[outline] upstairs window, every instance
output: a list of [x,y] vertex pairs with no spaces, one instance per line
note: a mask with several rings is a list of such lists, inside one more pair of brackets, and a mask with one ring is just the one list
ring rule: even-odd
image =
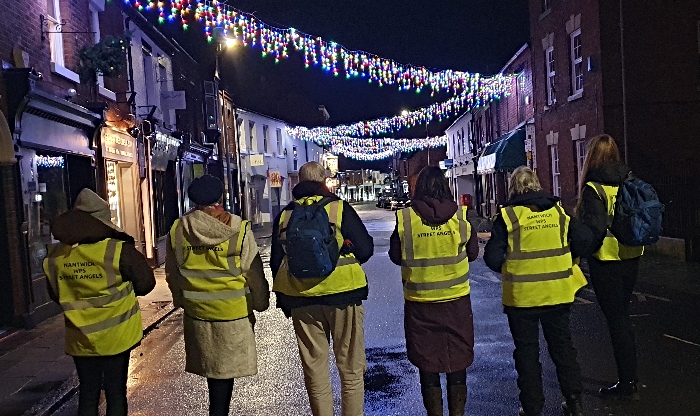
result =
[[277,130],[276,128],[277,148],[277,155],[280,156],[284,153],[283,152],[282,148],[283,148],[282,130],[278,128]]
[[571,83],[572,95],[580,94],[583,90],[583,65],[581,41],[581,30],[578,29],[570,34],[570,43],[571,51],[570,49],[571,69]]
[[547,102],[550,106],[556,103],[555,79],[556,71],[555,73],[554,52],[554,48],[555,47],[551,46],[545,50],[546,76],[546,82]]
[[581,178],[583,170],[585,160],[587,153],[587,149],[585,139],[575,140],[576,146],[576,156],[578,173],[578,177]]
[[269,149],[268,145],[269,141],[269,128],[267,125],[263,125],[263,152],[265,153],[269,153]]
[[51,62],[58,66],[65,67],[63,40],[61,30],[61,22],[60,5],[59,0],[47,0],[47,12],[48,32],[48,37],[50,45],[51,57]]
[[249,146],[248,146],[251,151],[256,152],[257,150],[257,142],[255,132],[255,122],[253,121],[249,121]]

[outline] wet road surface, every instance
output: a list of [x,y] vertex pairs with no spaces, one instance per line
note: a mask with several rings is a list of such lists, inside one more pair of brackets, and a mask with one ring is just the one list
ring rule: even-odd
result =
[[[572,312],[572,330],[584,376],[586,415],[654,415],[685,416],[700,415],[700,347],[685,340],[700,340],[696,294],[670,290],[661,286],[640,284],[632,307],[639,345],[642,400],[635,403],[607,403],[595,397],[594,392],[615,379],[614,363],[604,321],[591,290],[585,289],[580,292]],[[375,240],[375,255],[363,266],[369,277],[370,294],[365,306],[365,332],[368,366],[366,376],[366,415],[424,415],[417,372],[407,360],[403,330],[403,302],[399,268],[390,262],[386,253],[395,218],[392,212],[364,206],[357,209]],[[500,276],[490,271],[480,258],[471,264],[470,274],[476,339],[474,364],[468,370],[469,395],[466,414],[480,416],[516,415],[519,405],[512,356],[512,341],[500,301]],[[207,413],[207,392],[205,379],[184,372],[184,343],[182,339],[181,311],[177,311],[150,333],[132,354],[129,384],[130,415],[203,415]],[[257,313],[256,336],[258,344],[258,375],[236,380],[231,409],[231,415],[310,415],[292,324],[279,310],[272,306],[267,312]],[[561,399],[553,366],[541,340],[544,387],[547,401],[544,416],[561,415]],[[54,415],[76,415],[77,398],[73,398]],[[337,371],[331,366],[336,414],[340,414]],[[270,247],[260,247],[266,261]],[[271,280],[270,270],[266,269],[267,277]]]

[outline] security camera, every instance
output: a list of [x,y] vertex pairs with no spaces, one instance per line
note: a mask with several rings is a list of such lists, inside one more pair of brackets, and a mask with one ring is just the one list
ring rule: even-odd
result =
[[69,99],[74,97],[78,94],[77,93],[76,89],[72,88],[71,88],[66,91],[66,99]]

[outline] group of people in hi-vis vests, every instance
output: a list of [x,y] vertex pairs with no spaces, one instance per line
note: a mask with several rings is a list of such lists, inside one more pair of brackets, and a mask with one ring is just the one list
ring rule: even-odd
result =
[[[642,250],[621,245],[608,231],[617,189],[629,171],[621,162],[614,139],[604,134],[590,140],[581,183],[576,219],[566,213],[557,199],[542,190],[536,174],[525,166],[515,169],[510,180],[509,199],[494,220],[491,236],[484,250],[484,263],[502,276],[502,301],[515,346],[514,355],[522,416],[540,416],[544,403],[539,348],[539,326],[544,334],[564,398],[562,409],[565,415],[583,416],[581,372],[568,325],[575,292],[588,283],[578,265],[580,257],[588,260],[590,278],[609,327],[618,373],[618,382],[599,391],[604,398],[638,399],[636,349],[628,309]],[[367,278],[361,266],[374,254],[373,240],[354,208],[325,188],[326,169],[315,161],[301,167],[293,201],[274,218],[270,262],[278,307],[293,323],[312,415],[333,416],[333,400],[329,370],[331,338],[341,385],[342,416],[362,416],[364,407],[364,375],[366,368],[363,301],[368,297]],[[258,373],[253,311],[268,309],[270,292],[250,223],[222,209],[223,183],[207,174],[190,183],[187,195],[197,206],[174,223],[167,239],[166,272],[175,307],[182,307],[187,371],[207,378],[210,416],[229,415],[234,379]],[[74,357],[80,381],[79,415],[96,415],[101,387],[105,389],[108,416],[127,415],[126,388],[129,354],[142,338],[141,321],[136,296],[148,293],[156,283],[145,259],[133,248],[133,239],[112,223],[108,204],[87,188],[80,193],[74,209],[56,218],[51,231],[61,243],[51,246],[44,264],[52,297],[63,306],[66,320],[66,352]],[[426,167],[420,172],[412,196],[412,207],[397,211],[388,256],[401,270],[404,298],[404,326],[408,360],[417,367],[423,403],[429,416],[444,415],[440,373],[446,373],[448,414],[464,415],[467,398],[467,369],[474,361],[474,330],[469,281],[469,264],[479,256],[477,232],[467,219],[467,207],[458,207],[445,176],[438,167]],[[334,240],[324,242],[337,249],[335,266],[326,277],[296,277],[288,256],[290,219],[298,206],[316,206],[325,212]]]

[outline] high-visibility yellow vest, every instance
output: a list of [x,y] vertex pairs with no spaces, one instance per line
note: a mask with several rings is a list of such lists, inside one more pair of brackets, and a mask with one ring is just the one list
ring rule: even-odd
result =
[[596,182],[587,182],[586,185],[593,188],[604,203],[608,214],[606,235],[603,241],[603,245],[592,256],[601,261],[620,260],[631,259],[643,255],[644,247],[636,247],[624,245],[617,240],[611,232],[609,227],[611,226],[614,215],[617,194],[619,187],[617,186],[604,185]]
[[505,262],[502,267],[502,301],[505,306],[524,307],[549,306],[574,302],[575,293],[588,283],[578,265],[573,263],[568,240],[569,217],[558,204],[548,210],[536,212],[524,206],[509,206],[501,209],[501,214],[508,230],[508,245]]
[[183,278],[182,286],[183,308],[187,315],[196,319],[208,321],[230,321],[243,318],[252,314],[252,296],[246,279],[241,268],[241,254],[244,238],[250,227],[250,222],[243,220],[239,231],[228,240],[213,246],[196,245],[186,239],[181,220],[176,220],[170,231],[171,242],[175,255],[179,271]]
[[[295,277],[289,272],[287,255],[283,259],[281,265],[274,279],[273,290],[289,296],[302,297],[315,297],[348,292],[368,286],[366,276],[361,266],[354,255],[350,254],[340,255],[336,267],[331,274],[324,278],[306,278],[300,279]],[[328,203],[324,206],[330,221],[335,230],[335,235],[339,249],[343,246],[342,225],[343,202],[339,200]],[[279,235],[281,243],[285,246],[287,225],[291,216],[292,210],[284,210],[280,216],[279,225]],[[312,196],[298,199],[295,203],[307,205],[318,202],[324,197],[321,196]]]
[[60,243],[48,246],[48,254],[43,263],[43,267],[53,291],[58,295],[59,302],[64,312],[66,328],[65,351],[69,356],[107,356],[119,354],[129,349],[139,342],[143,336],[141,315],[138,302],[134,293],[132,283],[123,281],[119,268],[119,264],[123,242],[115,239],[106,239],[93,244],[82,244],[71,246]]
[[471,234],[471,224],[466,220],[467,207],[461,207],[446,224],[432,226],[425,224],[419,215],[410,207],[397,211],[397,224],[402,250],[402,262],[401,266],[404,294],[405,299],[418,302],[438,302],[451,300],[468,295],[470,291],[468,275],[469,264],[466,246]]

